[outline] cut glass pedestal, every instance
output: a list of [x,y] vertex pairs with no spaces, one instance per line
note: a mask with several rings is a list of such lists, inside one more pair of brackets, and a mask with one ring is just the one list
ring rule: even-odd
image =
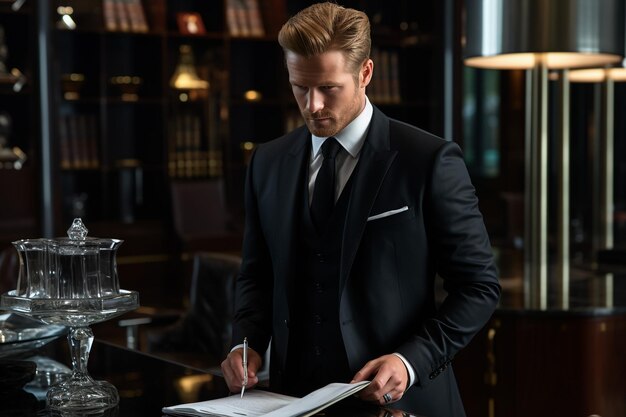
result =
[[121,290],[119,294],[94,298],[59,299],[31,298],[17,296],[13,290],[1,296],[1,307],[12,312],[37,319],[47,324],[59,324],[70,327],[68,338],[72,359],[73,370],[70,378],[50,388],[46,396],[49,409],[53,411],[89,413],[96,413],[116,406],[120,400],[117,391],[113,385],[105,381],[95,381],[88,375],[87,364],[94,335],[89,325],[108,320],[123,313],[136,309],[139,305],[138,292]]

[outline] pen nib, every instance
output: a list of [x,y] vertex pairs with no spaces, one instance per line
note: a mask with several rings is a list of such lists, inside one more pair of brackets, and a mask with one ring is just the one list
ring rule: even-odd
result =
[[245,386],[242,386],[241,392],[240,394],[240,398],[243,398],[244,393],[245,389]]

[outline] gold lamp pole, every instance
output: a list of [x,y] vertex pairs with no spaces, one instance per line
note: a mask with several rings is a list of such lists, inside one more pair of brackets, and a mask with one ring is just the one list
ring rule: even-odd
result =
[[[624,2],[620,0],[467,0],[465,64],[472,67],[498,69],[527,69],[526,104],[526,128],[524,259],[524,281],[525,307],[530,308],[546,309],[548,305],[548,209],[547,204],[548,182],[548,69],[564,69],[604,65],[620,61],[624,49],[623,24]],[[557,268],[560,276],[556,286],[559,290],[558,303],[567,308],[567,295],[569,291],[569,254],[565,247],[570,244],[567,227],[560,227],[556,241],[561,245]],[[561,168],[559,193],[560,219],[563,225],[569,225],[569,170]],[[562,133],[560,160],[560,167],[568,165],[568,140],[562,140],[569,134],[566,128]],[[568,82],[566,78],[563,82],[562,105],[563,116],[568,110]]]

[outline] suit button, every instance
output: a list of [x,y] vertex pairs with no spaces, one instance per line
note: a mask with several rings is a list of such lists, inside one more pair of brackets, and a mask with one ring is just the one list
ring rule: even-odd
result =
[[286,319],[284,321],[285,326],[288,328],[289,328],[289,321],[290,320]]
[[315,292],[319,293],[323,293],[324,289],[323,285],[319,282],[315,282],[314,284],[314,288]]
[[317,346],[314,346],[314,354],[317,356],[321,356],[322,354],[322,348],[321,350],[320,346],[315,345]]
[[313,322],[317,325],[321,325],[322,323],[322,317],[319,315],[317,314],[313,316]]
[[323,263],[325,262],[325,258],[323,253],[319,252],[320,253],[316,253],[316,257],[319,263]]

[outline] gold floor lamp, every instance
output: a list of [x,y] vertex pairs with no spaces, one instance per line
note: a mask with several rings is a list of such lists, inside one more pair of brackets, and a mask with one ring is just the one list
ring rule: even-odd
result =
[[624,0],[466,0],[465,41],[464,57],[466,65],[479,68],[502,69],[526,69],[525,180],[524,259],[524,303],[527,308],[548,309],[548,206],[548,69],[558,69],[562,71],[560,94],[559,175],[559,223],[557,241],[557,304],[566,308],[568,304],[569,282],[569,118],[569,92],[568,69],[598,66],[619,62],[624,51]]

